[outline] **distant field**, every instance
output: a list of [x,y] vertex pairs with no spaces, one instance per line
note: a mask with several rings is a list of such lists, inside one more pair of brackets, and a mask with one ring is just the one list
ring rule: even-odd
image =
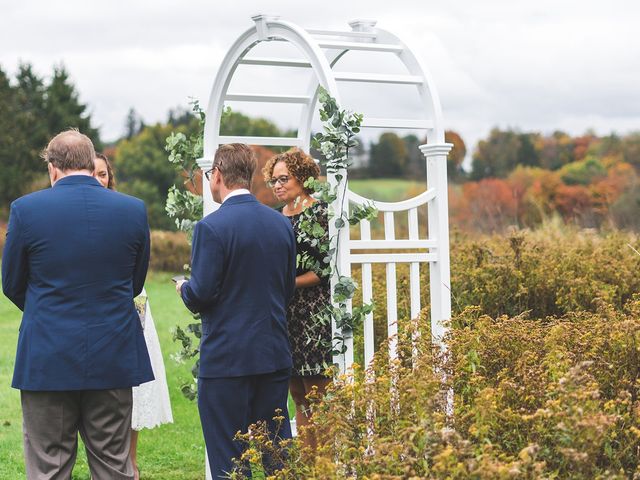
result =
[[413,197],[426,189],[426,183],[417,181],[402,179],[365,179],[363,180],[349,180],[349,186],[352,191],[366,197],[374,200],[387,201],[398,201]]

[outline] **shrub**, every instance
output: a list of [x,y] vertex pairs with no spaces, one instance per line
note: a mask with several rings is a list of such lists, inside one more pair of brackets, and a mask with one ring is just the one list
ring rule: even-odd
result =
[[186,234],[182,232],[176,232],[153,230],[151,233],[151,248],[150,269],[157,271],[180,272],[184,271],[184,266],[189,263],[191,251]]
[[[297,439],[291,443],[284,469],[274,478],[452,478],[492,479],[497,478],[563,478],[578,479],[639,477],[640,425],[640,281],[637,274],[640,262],[638,238],[620,231],[601,235],[575,229],[549,225],[538,231],[514,231],[506,237],[484,236],[474,238],[457,233],[452,236],[452,279],[454,315],[446,342],[450,351],[446,357],[430,342],[428,297],[423,298],[423,311],[418,322],[408,321],[408,268],[397,267],[399,319],[398,358],[390,363],[388,358],[384,268],[374,268],[375,331],[378,350],[368,371],[356,366],[349,376],[336,379],[324,398],[314,398],[312,426],[305,433],[323,439],[317,453],[302,449]],[[258,429],[244,439],[252,445],[248,455],[257,460],[264,449]],[[427,268],[422,270],[421,291],[429,292]],[[453,392],[453,408],[447,416],[447,387]],[[413,342],[416,330],[423,333]]]
[[451,259],[452,277],[451,281],[454,300],[454,310],[460,311],[468,305],[478,305],[484,313],[495,317],[504,314],[514,316],[528,310],[532,317],[560,316],[576,310],[595,312],[599,302],[609,303],[618,309],[622,308],[635,292],[640,292],[640,257],[628,245],[639,249],[638,240],[635,235],[619,232],[600,235],[568,228],[548,227],[537,231],[515,231],[505,237],[487,236],[474,239],[461,235],[453,236]]
[[544,478],[628,478],[638,469],[637,451],[640,446],[638,383],[638,349],[640,337],[640,301],[636,298],[628,303],[624,311],[617,311],[609,305],[601,304],[596,313],[584,312],[567,314],[559,318],[531,319],[524,316],[514,318],[502,317],[497,319],[465,313],[455,319],[456,326],[451,335],[451,370],[456,394],[455,424],[457,433],[478,446],[491,445],[497,458],[514,459],[525,449],[535,444],[535,458],[544,463]]
[[[637,452],[640,447],[639,351],[640,343],[640,298],[632,299],[621,312],[601,303],[595,312],[573,313],[554,318],[532,319],[527,316],[490,318],[471,307],[454,318],[448,339],[450,354],[443,356],[424,333],[415,341],[412,334],[415,329],[428,330],[426,309],[417,322],[407,323],[398,339],[399,357],[391,362],[382,348],[367,372],[357,366],[349,376],[336,379],[324,399],[313,398],[313,424],[300,435],[314,434],[321,442],[317,452],[301,449],[298,439],[291,442],[283,470],[272,478],[468,479],[504,479],[564,478],[568,479],[629,478],[640,472]],[[274,448],[255,430],[243,438],[251,443],[249,454],[257,458],[265,448]],[[454,402],[451,414],[447,416],[447,387],[452,388]]]
[[[596,312],[599,305],[606,302],[619,310],[640,290],[640,256],[629,245],[640,251],[640,242],[635,234],[615,231],[603,235],[571,228],[548,225],[536,231],[513,231],[506,236],[494,235],[473,236],[454,231],[451,236],[451,270],[452,306],[454,314],[460,314],[467,306],[477,306],[483,314],[496,318],[502,315],[515,316],[528,311],[531,318],[543,319],[550,316],[560,316],[577,311]],[[374,326],[376,346],[387,339],[387,320],[386,273],[384,265],[373,265]],[[409,271],[408,265],[397,265],[397,278],[398,318],[410,318]],[[427,265],[421,265],[421,306],[429,306],[429,273]],[[355,330],[356,361],[362,361],[362,325]],[[361,277],[361,269],[357,265],[353,270],[353,278],[358,282]],[[361,301],[358,294],[354,300],[354,306]]]

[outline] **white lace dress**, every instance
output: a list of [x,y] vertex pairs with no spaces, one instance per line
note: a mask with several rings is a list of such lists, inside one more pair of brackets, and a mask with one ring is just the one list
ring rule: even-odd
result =
[[155,379],[132,389],[133,395],[132,429],[140,431],[144,428],[153,428],[165,423],[172,423],[173,420],[164,364],[159,341],[145,290],[136,299],[136,305],[143,321],[144,335]]

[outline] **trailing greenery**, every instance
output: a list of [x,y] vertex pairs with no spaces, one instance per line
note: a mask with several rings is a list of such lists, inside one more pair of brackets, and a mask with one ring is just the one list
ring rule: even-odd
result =
[[193,112],[198,120],[198,128],[188,136],[182,132],[172,132],[166,140],[165,150],[169,154],[168,160],[184,179],[184,188],[179,189],[174,185],[169,189],[165,207],[167,215],[175,220],[176,227],[180,230],[186,232],[190,240],[196,222],[203,217],[203,203],[202,196],[197,194],[201,188],[200,182],[202,178],[197,175],[200,169],[196,161],[203,156],[203,132],[205,121],[205,113],[200,106],[198,100],[193,100],[191,104]]
[[[203,198],[198,193],[201,187],[199,183],[200,179],[198,175],[199,167],[196,161],[203,156],[203,132],[205,121],[205,114],[197,100],[193,100],[191,104],[193,112],[198,119],[198,129],[188,137],[183,132],[172,132],[166,140],[165,149],[169,155],[168,160],[185,179],[184,183],[185,189],[179,189],[174,185],[168,190],[165,209],[169,217],[175,219],[176,227],[187,234],[190,245],[195,224],[203,217]],[[181,363],[196,360],[191,369],[192,379],[182,381],[181,390],[184,396],[192,400],[196,398],[197,392],[197,386],[194,380],[197,376],[199,365],[199,341],[202,335],[202,328],[199,314],[192,314],[192,321],[183,329],[179,324],[174,328],[173,341],[181,343],[181,350],[175,354],[174,359]],[[185,264],[184,268],[187,272],[190,266]]]
[[[363,116],[340,108],[327,91],[321,88],[319,93],[320,113],[325,133],[318,133],[313,139],[314,147],[321,151],[323,156],[321,163],[328,173],[334,175],[335,185],[313,178],[307,180],[304,185],[312,188],[320,201],[330,205],[339,197],[343,200],[337,213],[329,206],[329,215],[338,233],[331,238],[318,222],[313,208],[303,210],[298,237],[298,242],[308,242],[319,250],[322,257],[321,262],[307,256],[296,259],[299,263],[325,277],[335,275],[336,279],[333,286],[333,304],[328,305],[315,315],[312,321],[324,324],[335,322],[337,332],[328,345],[324,339],[315,339],[325,348],[339,354],[346,351],[346,339],[351,337],[355,326],[361,324],[364,316],[373,310],[373,304],[358,306],[351,310],[351,301],[358,287],[350,277],[339,270],[337,251],[340,236],[346,225],[356,225],[363,219],[371,220],[377,216],[377,211],[369,205],[352,209],[350,216],[345,213],[346,171],[350,164],[349,149],[356,145],[354,137],[359,131]],[[196,162],[203,154],[203,132],[205,116],[197,101],[192,101],[192,108],[199,121],[200,128],[189,137],[181,132],[174,132],[166,139],[166,150],[169,154],[169,160],[185,179],[186,191],[173,186],[169,189],[166,205],[167,214],[174,219],[178,228],[191,236],[195,224],[202,216],[202,199],[197,193],[199,189],[199,167]],[[178,357],[180,361],[192,360],[198,357],[199,351],[196,343],[201,337],[201,326],[198,315],[194,315],[195,322],[190,324],[184,329],[177,326],[174,339],[182,344],[182,350]],[[195,399],[196,385],[192,380],[183,385],[183,394]],[[193,368],[194,378],[197,374],[199,358]],[[223,117],[232,115],[229,109],[225,109]]]
[[[322,260],[318,261],[308,257],[299,259],[300,263],[324,277],[334,277],[332,296],[332,304],[327,305],[313,316],[312,321],[324,325],[335,322],[336,328],[331,344],[327,345],[323,339],[315,339],[324,348],[331,349],[334,354],[346,353],[346,340],[352,336],[354,328],[361,323],[365,316],[373,310],[373,304],[351,308],[351,302],[358,286],[348,274],[340,271],[338,260],[340,236],[344,234],[346,225],[357,225],[363,219],[371,220],[377,216],[377,212],[372,206],[354,207],[350,215],[345,211],[346,193],[346,172],[351,165],[350,150],[358,144],[354,138],[359,132],[363,116],[340,108],[336,101],[324,88],[320,87],[318,98],[321,106],[320,115],[324,132],[316,134],[312,140],[313,147],[322,153],[320,162],[329,176],[334,175],[335,184],[317,179],[309,178],[303,185],[313,189],[318,200],[329,205],[329,218],[333,223],[337,233],[333,236],[328,236],[318,221],[317,212],[311,208],[303,210],[299,224],[298,242],[306,242],[319,250]],[[333,208],[334,202],[341,199],[338,212]]]

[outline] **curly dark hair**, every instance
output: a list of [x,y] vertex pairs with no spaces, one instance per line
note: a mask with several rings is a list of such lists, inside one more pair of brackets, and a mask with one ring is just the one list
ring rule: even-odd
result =
[[311,194],[315,191],[311,188],[304,187],[305,181],[312,177],[316,180],[320,174],[320,169],[318,165],[312,157],[299,148],[295,147],[285,152],[276,155],[267,161],[262,171],[266,183],[271,179],[275,165],[279,162],[284,162],[289,172],[303,187],[305,194]]

